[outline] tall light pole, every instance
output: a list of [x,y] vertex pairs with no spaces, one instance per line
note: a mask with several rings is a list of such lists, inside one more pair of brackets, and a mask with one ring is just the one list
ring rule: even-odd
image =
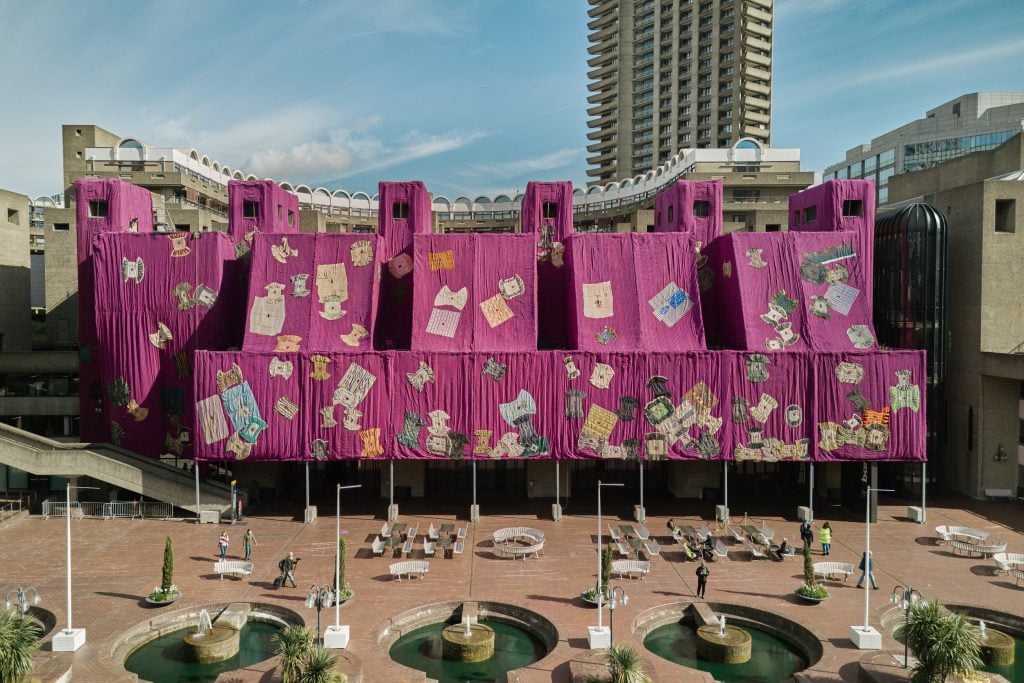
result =
[[894,588],[890,598],[891,603],[902,608],[904,612],[904,616],[903,637],[905,649],[904,655],[903,668],[907,670],[909,659],[909,649],[906,628],[907,616],[910,608],[919,602],[924,600],[924,596],[918,591],[908,586],[899,585]]
[[315,584],[310,587],[307,593],[305,604],[307,608],[315,608],[317,612],[317,635],[319,639],[320,627],[320,613],[323,607],[330,607],[334,597],[329,585],[319,585]]
[[335,578],[335,587],[336,593],[334,597],[336,615],[334,627],[328,627],[324,634],[324,647],[338,649],[347,647],[349,639],[349,627],[340,625],[340,613],[341,595],[344,588],[340,581],[340,548],[338,544],[341,537],[340,518],[340,494],[342,490],[347,490],[361,488],[361,484],[347,485],[343,487],[339,482],[336,486],[336,530],[335,551],[336,555]]
[[598,649],[610,647],[611,643],[611,633],[603,627],[602,605],[603,601],[602,556],[602,525],[601,502],[601,487],[623,487],[623,483],[609,483],[598,480],[597,485],[597,595],[598,625],[594,627],[588,627],[588,637],[590,649]]
[[51,646],[53,651],[75,651],[85,644],[86,638],[86,632],[85,628],[73,629],[72,624],[72,600],[71,525],[71,492],[73,488],[77,490],[95,489],[99,487],[88,487],[72,486],[69,479],[66,486],[66,539],[67,547],[66,551],[67,571],[67,627],[53,637]]
[[[871,590],[866,588],[864,592],[864,618],[861,626],[851,626],[851,641],[860,649],[881,649],[881,634],[875,629],[869,625],[870,594]],[[892,492],[892,489],[883,489],[866,486],[865,544],[864,555],[865,566],[869,568],[870,556],[870,518],[872,493],[885,492]]]

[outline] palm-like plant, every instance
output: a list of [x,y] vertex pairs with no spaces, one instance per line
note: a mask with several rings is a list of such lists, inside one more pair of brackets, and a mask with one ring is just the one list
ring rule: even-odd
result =
[[902,633],[909,647],[914,653],[918,661],[913,670],[912,682],[917,683],[942,683],[949,674],[967,678],[981,665],[979,636],[976,628],[969,623],[965,615],[953,613],[942,607],[937,600],[924,602],[909,608]]
[[303,667],[303,662],[313,647],[315,636],[310,629],[299,626],[289,626],[276,633],[273,639],[277,649],[277,653],[281,658],[281,675],[282,683],[298,683]]
[[644,671],[641,656],[636,649],[628,645],[613,645],[605,656],[606,664],[611,675],[611,683],[646,683],[650,680]]
[[308,657],[297,680],[297,683],[346,683],[347,677],[343,674],[335,670],[337,657],[324,647],[316,646],[309,652]]
[[33,654],[37,648],[42,631],[41,627],[34,619],[20,614],[15,610],[0,610],[0,680],[4,683],[20,683],[33,668]]

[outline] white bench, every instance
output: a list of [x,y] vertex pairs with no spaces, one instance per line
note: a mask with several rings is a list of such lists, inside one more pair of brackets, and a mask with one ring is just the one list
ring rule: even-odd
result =
[[612,572],[620,577],[627,576],[632,578],[635,573],[642,581],[650,572],[651,565],[650,562],[637,560],[614,560],[612,563]]
[[1016,585],[1019,585],[1021,581],[1024,581],[1024,570],[1020,569],[1011,569],[1010,573],[1014,576]]
[[1006,498],[1013,499],[1016,497],[1014,491],[1011,489],[1006,489],[986,488],[984,491],[986,497],[1000,499]]
[[745,538],[742,542],[744,546],[751,554],[753,559],[767,559],[767,555],[761,547],[747,540]]
[[436,543],[428,540],[424,538],[423,545],[423,550],[424,556],[434,556],[436,551]]
[[644,543],[644,547],[645,551],[649,558],[651,558],[660,555],[660,546],[656,541],[652,540]]
[[620,555],[628,558],[632,553],[632,551],[630,547],[621,541],[616,543],[616,549]]
[[464,541],[460,540],[455,543],[453,550],[453,555],[463,554],[464,550]]
[[989,536],[988,532],[968,527],[960,526],[937,526],[935,530],[941,542],[949,542],[954,539],[968,539],[972,541],[985,541]]
[[852,564],[839,562],[818,562],[813,564],[813,570],[816,577],[820,576],[825,579],[839,580],[839,577],[844,583],[854,572],[854,568]]
[[637,533],[637,537],[641,540],[645,541],[650,538],[650,531],[645,525],[641,525],[636,528]]
[[429,562],[412,560],[394,563],[390,564],[389,568],[391,576],[396,577],[401,581],[402,573],[411,578],[413,574],[418,574],[421,579],[429,572]]
[[712,551],[715,556],[720,557],[727,557],[727,549],[722,540],[718,540],[715,544],[713,551]]
[[253,563],[239,560],[227,560],[214,563],[214,572],[220,575],[221,580],[225,574],[230,574],[242,578],[251,574],[253,570]]
[[997,572],[1001,572],[1006,573],[1015,568],[1024,568],[1024,553],[1007,553],[997,553],[993,555],[993,560],[997,563],[998,567]]
[[415,536],[409,535],[403,545],[402,550],[403,554],[408,556],[412,553],[414,546]]
[[495,546],[495,554],[504,557],[508,557],[514,559],[521,557],[525,561],[531,554],[535,557],[539,557],[539,553],[543,546],[543,544],[528,546],[502,545]]
[[998,541],[975,543],[976,542],[965,541],[954,538],[949,541],[948,545],[954,549],[954,555],[957,551],[964,552],[969,557],[977,553],[980,557],[993,556],[999,553],[1004,553],[1008,544],[1003,541]]
[[377,555],[383,556],[386,547],[384,542],[379,536],[374,539],[371,546],[372,554]]

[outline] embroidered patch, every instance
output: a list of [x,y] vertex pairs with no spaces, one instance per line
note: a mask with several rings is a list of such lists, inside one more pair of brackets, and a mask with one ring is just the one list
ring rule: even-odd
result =
[[601,331],[595,333],[596,340],[599,344],[606,345],[617,338],[615,330],[609,326],[605,326]]
[[877,452],[885,451],[887,447],[890,434],[890,429],[888,425],[875,423],[865,426],[864,447],[869,450]]
[[610,281],[597,283],[582,284],[583,306],[583,316],[591,319],[602,319],[614,316],[613,295]]
[[251,333],[266,336],[276,336],[282,331],[286,313],[285,306],[285,300],[282,293],[284,285],[277,283],[270,283],[264,288],[268,295],[262,297],[258,296],[254,297],[249,317],[249,329]]
[[746,365],[746,376],[748,381],[755,383],[765,382],[769,377],[768,366],[772,363],[771,359],[762,354],[753,354],[746,357],[745,361]]
[[910,381],[912,374],[911,370],[904,369],[896,371],[897,380],[897,384],[889,388],[890,403],[893,413],[902,408],[909,408],[914,412],[918,412],[920,407],[920,388],[916,385],[911,385]]
[[760,316],[761,320],[773,328],[780,324],[788,316],[785,310],[779,306],[773,303],[769,303],[769,310]]
[[243,383],[243,377],[241,369],[236,363],[232,363],[231,369],[227,371],[222,371],[218,370],[216,373],[216,381],[219,391],[223,392],[229,388],[237,385]]
[[321,439],[317,439],[311,442],[311,450],[310,455],[315,460],[326,460],[329,456],[327,441]]
[[667,378],[659,375],[654,375],[647,380],[646,385],[652,392],[655,397],[669,397],[671,394],[667,387]]
[[511,458],[517,458],[523,455],[524,449],[519,443],[517,434],[513,432],[506,432],[499,440],[491,454],[492,458],[499,458],[506,454]]
[[574,380],[580,377],[581,373],[575,364],[573,357],[568,355],[563,358],[563,362],[567,375],[568,380]]
[[241,433],[250,423],[258,420],[262,421],[259,409],[253,393],[247,381],[243,382],[222,391],[221,398],[233,428]]
[[268,369],[270,378],[279,377],[287,379],[291,377],[293,370],[293,362],[286,360],[282,360],[274,356],[270,362]]
[[524,416],[536,414],[537,410],[535,399],[528,391],[521,389],[515,400],[505,403],[499,404],[499,411],[504,421],[511,426],[515,426],[517,420]]
[[629,422],[635,420],[635,412],[639,406],[639,402],[635,397],[629,396],[621,396],[619,399],[619,409],[615,412],[621,422]]
[[825,293],[824,297],[832,308],[843,315],[848,315],[852,307],[861,291],[844,283],[837,283],[830,286]]
[[875,424],[888,425],[890,420],[890,407],[888,406],[880,410],[864,409],[862,412],[863,424],[865,428]]
[[311,292],[308,288],[308,281],[310,276],[307,272],[290,276],[290,280],[293,288],[292,292],[292,296],[298,298],[304,298],[309,296]]
[[707,431],[702,431],[697,440],[694,448],[702,459],[709,460],[717,457],[721,449],[720,444],[713,434]]
[[290,421],[294,419],[298,412],[298,407],[296,404],[286,397],[280,397],[275,404],[274,410],[278,413]]
[[499,363],[493,358],[488,358],[485,363],[482,370],[482,374],[492,377],[493,380],[497,382],[502,379],[507,369],[507,364]]
[[427,333],[448,338],[454,338],[456,333],[461,315],[458,311],[451,311],[438,308],[433,308],[426,329]]
[[846,399],[850,401],[859,413],[871,408],[871,404],[861,393],[860,388],[855,388],[846,394]]
[[402,252],[387,262],[388,272],[396,279],[402,279],[412,271],[413,267],[413,262],[409,254]]
[[432,272],[454,270],[455,264],[453,250],[449,250],[434,252],[427,252],[428,267]]
[[313,368],[310,374],[310,378],[315,380],[322,381],[329,379],[330,375],[327,371],[327,367],[331,361],[329,357],[318,354],[313,354],[309,359],[312,364]]
[[355,408],[368,394],[376,380],[375,376],[365,369],[353,362],[348,368],[338,384],[333,396],[333,403]]
[[300,350],[300,344],[303,337],[296,335],[277,335],[277,343],[274,351],[282,353],[297,352]]
[[436,409],[431,411],[427,415],[431,422],[427,429],[429,433],[436,435],[447,435],[450,430],[447,423],[451,416],[442,409]]
[[330,296],[325,298],[321,301],[322,309],[318,312],[321,318],[331,321],[337,320],[346,315],[347,311],[341,308],[342,298],[338,296]]
[[763,259],[763,248],[751,248],[745,251],[745,255],[750,266],[757,269],[765,268],[767,264]]
[[373,259],[373,248],[372,243],[368,240],[357,240],[350,247],[350,257],[354,266],[361,267],[369,265]]
[[175,354],[174,356],[176,365],[177,377],[184,379],[192,376],[192,370],[187,352],[182,351]]
[[663,434],[657,433],[649,433],[645,436],[644,443],[644,447],[645,457],[649,460],[661,460],[668,456],[668,443],[666,438]]
[[493,434],[493,430],[474,430],[474,440],[473,455],[492,455],[492,449],[490,443]]
[[839,362],[834,370],[838,381],[842,383],[853,384],[859,384],[862,380],[864,376],[864,371],[863,366],[857,363],[849,362]]
[[346,345],[354,348],[359,347],[361,341],[369,336],[368,330],[362,325],[357,323],[353,323],[352,328],[349,333],[340,336],[340,338]]
[[795,428],[801,425],[803,416],[801,406],[795,404],[791,404],[786,407],[785,416],[786,423],[790,428]]
[[816,316],[823,319],[831,319],[830,311],[830,304],[827,298],[817,295],[811,295],[811,303],[809,307],[811,313]]
[[246,442],[240,437],[239,433],[236,432],[231,434],[226,445],[226,451],[234,454],[236,460],[243,460],[249,457],[253,448],[253,444]]
[[588,434],[596,436],[606,441],[610,438],[611,434],[618,422],[618,418],[616,414],[596,404],[591,404],[580,434]]
[[466,305],[468,300],[468,288],[464,287],[454,292],[445,284],[435,296],[433,305],[436,307],[445,306],[449,306],[455,308],[461,312]]
[[734,396],[732,399],[732,408],[731,415],[733,423],[742,424],[749,420],[749,416],[748,412],[750,407],[749,401],[745,398],[740,396]]
[[778,401],[768,394],[762,393],[759,400],[758,404],[750,408],[749,412],[752,417],[763,424],[766,422],[771,413],[778,405]]
[[691,403],[692,403],[699,414],[707,415],[718,405],[718,399],[709,386],[703,381],[698,381],[683,397]]
[[513,318],[514,314],[507,304],[505,299],[500,294],[496,294],[480,303],[479,305],[483,314],[489,325],[492,329]]
[[206,398],[196,402],[196,408],[197,420],[206,445],[210,445],[228,437],[229,433],[219,395],[212,395]]
[[165,350],[167,341],[173,340],[173,337],[168,327],[163,322],[157,322],[157,332],[149,334],[149,340],[152,345],[161,350]]
[[798,303],[796,299],[791,298],[786,295],[786,290],[782,289],[774,293],[771,298],[771,303],[782,309],[786,315],[792,314],[797,308]]
[[564,259],[565,247],[563,243],[559,242],[553,242],[551,250],[551,262],[554,267],[561,268],[564,266]]
[[135,422],[142,422],[149,416],[149,409],[141,406],[132,398],[125,407],[126,412],[131,416],[132,416]]
[[196,303],[203,306],[208,309],[212,308],[216,302],[218,295],[217,291],[203,284],[199,284],[196,288],[194,294],[194,299]]
[[126,258],[122,257],[121,269],[122,271],[123,282],[134,281],[137,285],[143,281],[145,273],[145,266],[141,257],[137,257],[134,261],[130,261]]
[[435,377],[434,372],[430,366],[425,362],[420,360],[418,369],[414,372],[406,373],[407,379],[416,391],[422,391],[426,383],[434,381]]
[[124,428],[118,423],[114,421],[110,421],[110,431],[111,445],[119,446],[123,443],[126,435]]
[[167,236],[171,243],[171,257],[181,257],[188,256],[191,252],[190,248],[187,244],[187,239],[190,233],[184,232],[175,232],[167,235]]
[[329,405],[321,408],[319,412],[321,417],[321,422],[320,424],[321,428],[332,428],[337,426],[337,422],[334,416],[334,405]]
[[125,407],[131,399],[130,393],[130,388],[125,378],[119,376],[109,384],[109,394],[111,403],[117,407]]
[[498,289],[501,296],[506,299],[513,299],[525,293],[525,284],[522,278],[517,273],[509,278],[499,279],[498,285]]
[[733,266],[732,261],[727,260],[721,263],[721,269],[723,277],[727,278],[731,278],[733,271]]
[[417,449],[419,446],[419,433],[422,427],[426,426],[426,422],[415,412],[405,411],[402,431],[397,434],[396,437],[400,444],[412,449]]
[[644,409],[644,413],[649,423],[653,426],[658,426],[672,415],[675,409],[671,401],[667,395],[659,395],[647,404]]
[[353,431],[359,431],[362,427],[359,422],[360,419],[363,415],[363,413],[357,409],[352,407],[346,407],[344,411],[343,426],[346,430]]
[[615,373],[612,367],[603,363],[596,363],[592,372],[590,379],[590,383],[594,386],[601,389],[608,389]]
[[661,291],[647,302],[653,310],[654,317],[670,328],[680,321],[683,316],[693,308],[693,302],[684,290],[680,288],[673,282],[669,282]]
[[242,438],[250,443],[255,444],[260,434],[267,426],[266,422],[257,417],[253,419],[241,429],[240,429],[238,433]]
[[868,326],[861,324],[856,324],[849,327],[847,331],[847,335],[854,347],[860,349],[866,349],[873,348],[875,344],[875,340]]
[[347,272],[343,262],[328,264],[322,264],[317,266],[315,283],[318,299],[322,303],[329,301],[345,302],[349,299]]
[[566,403],[565,407],[564,416],[570,419],[581,419],[584,417],[583,408],[583,402],[586,396],[584,391],[577,389],[565,389],[565,399]]
[[299,256],[299,251],[289,245],[287,236],[282,236],[279,244],[271,245],[271,254],[274,260],[282,264],[286,264],[289,257]]

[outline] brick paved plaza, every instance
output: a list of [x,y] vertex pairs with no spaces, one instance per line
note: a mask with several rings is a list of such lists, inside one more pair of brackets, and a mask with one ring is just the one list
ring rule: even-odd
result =
[[[333,572],[334,517],[321,505],[321,518],[308,526],[284,516],[251,517],[239,526],[196,525],[188,521],[74,520],[74,625],[87,628],[88,643],[75,654],[50,653],[50,632],[37,659],[37,672],[52,681],[73,661],[73,680],[91,682],[133,680],[111,657],[110,650],[128,628],[176,611],[232,601],[272,603],[293,609],[315,627],[316,613],[302,604],[309,584],[329,582]],[[470,599],[510,602],[532,609],[552,621],[560,632],[556,650],[525,673],[521,681],[569,681],[569,661],[587,655],[587,626],[596,622],[596,610],[585,608],[578,595],[595,580],[594,536],[596,519],[593,513],[569,515],[557,523],[540,513],[488,515],[485,504],[481,521],[469,527],[465,554],[452,559],[432,558],[426,579],[395,581],[388,576],[389,559],[370,556],[370,543],[383,521],[368,508],[344,515],[341,526],[348,531],[348,580],[358,596],[342,608],[342,621],[352,626],[351,654],[362,663],[363,682],[415,680],[407,670],[393,664],[372,637],[394,614],[431,602]],[[993,572],[993,561],[962,557],[935,543],[935,525],[950,524],[980,528],[1008,541],[1008,551],[1024,551],[1024,507],[1015,503],[979,503],[962,499],[946,499],[929,508],[926,526],[905,520],[905,504],[895,499],[879,507],[879,522],[871,530],[880,590],[872,591],[871,622],[877,626],[896,584],[908,585],[946,602],[977,605],[1024,615],[1024,588]],[[823,641],[824,657],[805,673],[814,681],[856,681],[858,661],[865,653],[851,647],[848,627],[862,622],[863,593],[853,587],[858,573],[846,585],[829,583],[832,599],[817,606],[800,605],[793,594],[801,579],[800,557],[784,562],[752,561],[739,545],[729,545],[729,558],[712,564],[707,601],[744,604],[777,613],[809,628]],[[56,614],[58,627],[65,625],[65,524],[61,519],[19,517],[0,526],[0,583],[34,586],[43,594],[43,607]],[[648,526],[665,548],[646,581],[623,581],[631,600],[616,611],[616,642],[643,646],[628,626],[638,613],[660,604],[691,599],[695,590],[694,562],[686,562],[665,535],[665,522],[670,515],[681,525],[699,522],[697,504],[679,502],[676,513],[648,517]],[[864,541],[864,521],[837,507],[816,508],[817,524],[830,520],[835,532],[830,560],[858,564]],[[543,557],[525,562],[497,558],[491,551],[491,532],[505,526],[532,526],[547,534]],[[229,558],[241,558],[241,536],[249,526],[257,536],[254,574],[246,579],[218,578],[212,573],[218,535],[226,528],[231,536]],[[157,610],[146,607],[142,599],[159,583],[164,536],[171,535],[175,543],[175,582],[185,594],[175,605]],[[684,669],[644,651],[656,681],[711,680],[704,674]],[[421,534],[431,522],[469,523],[453,514],[434,515],[426,502],[403,505],[401,521],[418,523]],[[297,570],[298,588],[272,589],[278,560],[291,550],[303,559]],[[800,542],[795,516],[750,515],[757,524],[763,519],[781,537]],[[248,670],[223,675],[221,681],[272,681],[272,659]],[[606,505],[607,519],[627,521],[628,510]],[[324,625],[334,619],[332,610],[323,612]],[[887,637],[883,647],[903,651]]]

